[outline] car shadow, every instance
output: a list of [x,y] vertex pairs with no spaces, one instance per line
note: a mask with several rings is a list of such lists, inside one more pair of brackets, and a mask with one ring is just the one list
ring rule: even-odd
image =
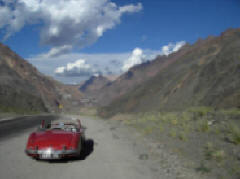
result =
[[92,139],[85,139],[84,144],[83,142],[83,147],[79,157],[72,158],[68,158],[59,160],[50,160],[47,162],[52,163],[65,163],[78,161],[85,160],[94,150],[94,140]]
[[86,139],[84,142],[83,146],[83,150],[82,150],[80,155],[77,160],[85,160],[94,150],[94,140],[92,139]]

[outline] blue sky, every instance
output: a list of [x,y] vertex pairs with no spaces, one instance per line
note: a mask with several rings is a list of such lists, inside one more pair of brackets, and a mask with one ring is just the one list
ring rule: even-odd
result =
[[[131,59],[133,63],[138,64],[146,59],[162,53],[163,46],[169,45],[170,42],[172,46],[183,41],[193,44],[198,38],[205,38],[209,35],[217,35],[229,28],[235,28],[240,27],[240,0],[123,0],[78,0],[81,4],[80,8],[83,12],[82,14],[70,9],[74,6],[67,8],[65,4],[62,5],[71,13],[74,12],[72,17],[67,19],[68,12],[59,11],[58,3],[64,0],[45,0],[45,4],[40,4],[39,0],[19,0],[17,4],[8,4],[9,0],[0,0],[2,7],[0,7],[0,37],[2,42],[7,45],[21,56],[33,63],[42,72],[53,76],[66,83],[74,81],[71,79],[80,79],[73,82],[78,82],[92,74],[97,73],[106,68],[114,69],[111,74],[121,74],[121,70],[116,67],[123,65],[126,61]],[[61,75],[56,75],[55,71],[57,67],[65,67],[65,72],[68,64],[76,68],[73,73],[68,73]],[[101,12],[90,12],[92,8],[100,9]],[[53,11],[44,9],[44,7],[52,7]],[[13,5],[18,11],[15,12],[11,11]],[[119,65],[110,64],[114,59]],[[85,60],[83,62],[75,63],[80,59]],[[76,23],[79,18],[81,23]],[[90,17],[93,13],[96,17]],[[14,22],[13,17],[17,17]],[[12,17],[8,15],[12,13]],[[59,13],[58,17],[55,13]],[[93,70],[93,66],[97,67]],[[136,50],[138,47],[140,51]]]
[[[143,10],[140,12],[129,16],[127,15],[122,18],[122,23],[116,28],[110,31],[106,32],[105,36],[102,38],[95,44],[89,48],[85,49],[85,51],[93,53],[99,51],[111,52],[115,47],[115,51],[119,52],[126,51],[136,46],[143,48],[158,49],[169,42],[184,40],[190,43],[194,43],[199,38],[205,38],[209,35],[218,35],[222,32],[231,27],[240,27],[240,0],[143,0],[139,2],[143,3]],[[131,0],[130,3],[135,3],[140,1]],[[115,41],[120,42],[116,44],[112,43]],[[117,3],[123,1],[116,1]],[[144,40],[141,39],[145,36]]]

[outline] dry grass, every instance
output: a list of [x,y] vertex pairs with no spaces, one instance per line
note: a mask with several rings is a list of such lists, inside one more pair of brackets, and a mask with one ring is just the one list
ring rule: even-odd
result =
[[176,138],[177,136],[177,131],[175,129],[171,129],[169,133],[169,136],[173,138]]
[[222,162],[225,158],[225,152],[222,150],[217,149],[213,144],[209,142],[209,144],[208,142],[205,148],[205,156],[207,160],[214,160],[218,162]]
[[[192,108],[183,112],[151,112],[135,114],[118,114],[111,119],[121,121],[125,124],[135,128],[140,132],[141,136],[151,137],[159,142],[163,142],[171,148],[168,150],[174,150],[178,147],[181,152],[176,154],[181,157],[187,156],[199,162],[199,160],[204,161],[200,166],[196,168],[197,165],[191,166],[198,171],[204,174],[206,173],[220,171],[227,167],[230,169],[224,173],[234,176],[238,174],[239,164],[240,164],[236,154],[230,155],[232,150],[239,151],[236,147],[240,144],[240,130],[238,120],[239,111],[233,110],[215,111],[207,107],[202,107],[198,108]],[[210,141],[206,146],[205,144],[206,139]],[[228,142],[233,143],[233,144],[226,143]]]
[[226,131],[227,135],[226,139],[230,142],[235,143],[233,144],[239,145],[240,143],[240,128],[236,125],[238,124],[232,123],[230,123],[227,127]]
[[196,168],[197,173],[198,172],[201,172],[203,174],[211,172],[211,169],[206,166],[206,163],[205,165],[202,161],[200,165],[200,166]]
[[127,124],[129,121],[129,125],[132,121],[133,119],[134,121],[134,119],[133,115],[127,114],[118,114],[114,116],[110,119],[112,120],[125,121]]
[[200,119],[197,124],[197,131],[200,132],[208,132],[210,127],[209,128],[208,120],[204,119]]
[[183,141],[187,141],[187,137],[185,132],[180,132],[179,137],[179,139]]
[[84,107],[82,108],[81,108],[79,113],[81,114],[79,115],[88,116],[93,116],[91,117],[97,116],[97,109],[93,107],[89,108],[91,107]]

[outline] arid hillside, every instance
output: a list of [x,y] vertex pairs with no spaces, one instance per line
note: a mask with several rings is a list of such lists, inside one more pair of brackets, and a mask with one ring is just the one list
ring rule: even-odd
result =
[[110,83],[110,80],[105,77],[101,75],[99,76],[93,76],[91,77],[82,84],[79,89],[80,89],[80,91],[86,94],[89,94],[96,95],[95,92],[97,92],[101,89],[106,85]]
[[240,107],[240,49],[240,29],[230,29],[216,37],[209,37],[203,40],[198,40],[194,45],[187,45],[177,52],[167,56],[160,56],[148,63],[142,64],[132,68],[126,73],[121,76],[114,82],[110,85],[104,87],[99,91],[98,102],[104,106],[100,109],[101,115],[108,116],[121,112],[167,111],[175,111],[183,110],[189,107],[196,106],[208,106],[216,108],[225,108]]
[[34,67],[15,53],[9,48],[1,43],[0,45],[0,111],[9,112],[39,112],[56,111],[59,109],[59,105],[67,106],[69,107],[73,103],[73,99],[76,101],[81,98],[81,94],[78,90],[73,87],[64,85],[42,74]]

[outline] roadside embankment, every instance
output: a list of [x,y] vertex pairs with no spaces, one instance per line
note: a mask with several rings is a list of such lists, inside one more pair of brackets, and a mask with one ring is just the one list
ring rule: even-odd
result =
[[148,139],[152,141],[157,145],[163,146],[164,150],[175,154],[183,161],[182,165],[208,178],[240,178],[240,112],[238,109],[222,110],[216,111],[210,108],[204,107],[200,107],[198,108],[192,108],[183,112],[155,112],[132,114],[119,114],[112,117],[111,119],[115,121],[122,121],[122,123],[136,130],[142,138]]

